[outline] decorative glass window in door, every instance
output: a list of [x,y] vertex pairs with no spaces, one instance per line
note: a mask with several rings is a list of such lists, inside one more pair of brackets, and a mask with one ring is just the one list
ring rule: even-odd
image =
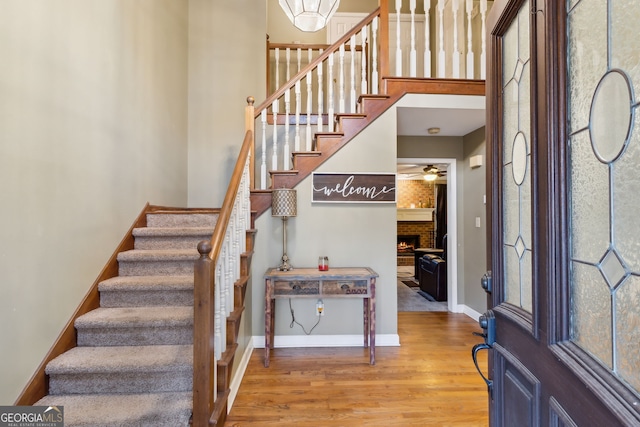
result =
[[634,388],[640,391],[640,256],[640,134],[637,93],[640,89],[640,40],[637,36],[637,24],[640,19],[640,11],[636,0],[569,0],[567,4],[568,128],[570,196],[571,304],[571,339]]
[[502,53],[503,61],[502,73],[503,161],[503,188],[502,192],[503,210],[503,244],[505,301],[532,313],[532,254],[531,209],[531,133],[530,118],[531,112],[530,97],[530,8],[528,0],[522,6],[515,21],[510,27],[503,37]]

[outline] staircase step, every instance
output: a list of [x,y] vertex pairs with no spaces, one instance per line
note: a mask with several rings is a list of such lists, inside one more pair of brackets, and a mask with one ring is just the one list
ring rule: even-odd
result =
[[158,212],[147,214],[147,227],[214,227],[218,217],[218,213],[211,210],[202,210],[202,211]]
[[46,373],[49,377],[49,395],[75,394],[133,393],[162,392],[179,392],[191,390],[193,369],[193,347],[189,345],[171,345],[167,346],[84,347],[76,347],[52,360],[46,367]]
[[210,240],[214,229],[210,227],[147,227],[145,228],[135,228],[132,233],[135,238],[135,244],[134,249],[148,250],[159,249],[157,250],[168,249],[190,249],[197,248],[197,244],[203,240]]
[[77,331],[77,341],[79,346],[176,345],[193,344],[193,307],[135,307],[133,308],[99,308],[77,318],[75,324]]
[[191,249],[161,250],[141,250],[135,249],[119,253],[117,257],[119,265],[119,276],[125,276],[172,275],[193,275],[194,270],[194,262],[198,259],[199,255],[196,248]]
[[193,276],[118,276],[104,281],[99,284],[100,304],[102,308],[125,307],[168,306],[193,306],[193,298],[194,280]]
[[64,406],[65,426],[70,427],[94,427],[98,425],[105,427],[120,427],[125,426],[148,427],[187,427],[191,416],[192,392],[179,392],[177,393],[121,394],[107,394],[46,396],[34,404],[42,406]]

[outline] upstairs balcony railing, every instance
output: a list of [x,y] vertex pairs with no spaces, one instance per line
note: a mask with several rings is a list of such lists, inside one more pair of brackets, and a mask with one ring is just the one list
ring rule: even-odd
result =
[[336,114],[358,113],[357,102],[360,96],[386,93],[383,77],[485,80],[486,49],[485,26],[487,12],[492,2],[485,0],[424,0],[422,10],[418,11],[416,0],[380,0],[380,7],[367,16],[332,45],[279,44],[267,42],[267,52],[269,64],[268,90],[271,95],[255,109],[256,124],[256,189],[266,189],[271,186],[268,170],[290,170],[292,152],[313,151],[314,133],[333,132]]

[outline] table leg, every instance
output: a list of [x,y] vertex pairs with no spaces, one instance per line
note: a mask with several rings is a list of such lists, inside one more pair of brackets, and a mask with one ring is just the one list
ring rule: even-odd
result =
[[363,322],[364,342],[364,346],[365,348],[369,347],[369,298],[364,298],[363,301]]
[[264,366],[269,367],[270,358],[270,354],[272,331],[272,302],[270,288],[271,290],[271,280],[267,279],[265,285],[265,339],[264,362]]
[[369,328],[370,333],[369,337],[370,359],[370,364],[375,366],[375,342],[376,320],[376,307],[375,284],[375,278],[372,278],[370,288],[371,292],[371,296],[369,300]]

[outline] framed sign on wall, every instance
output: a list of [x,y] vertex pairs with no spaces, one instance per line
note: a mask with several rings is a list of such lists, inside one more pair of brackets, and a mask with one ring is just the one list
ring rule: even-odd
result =
[[351,203],[396,203],[396,174],[392,173],[320,173],[314,172],[312,175],[312,202]]

